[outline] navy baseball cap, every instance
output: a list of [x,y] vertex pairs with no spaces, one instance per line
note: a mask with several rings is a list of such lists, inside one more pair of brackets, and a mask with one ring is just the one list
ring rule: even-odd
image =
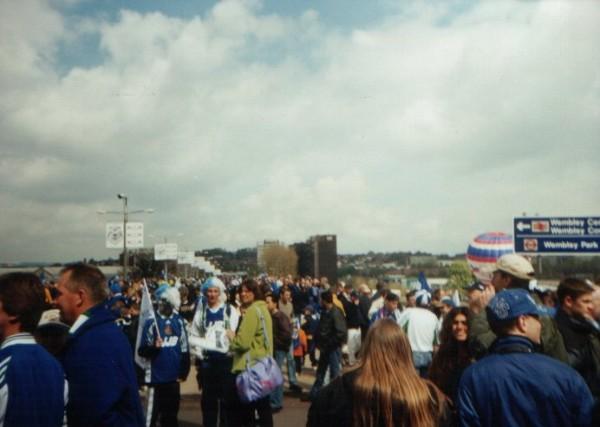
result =
[[464,288],[467,292],[473,291],[476,290],[483,291],[485,290],[485,286],[482,282],[478,281],[476,281]]
[[444,304],[445,304],[453,308],[457,307],[456,306],[456,305],[452,298],[447,296],[441,299],[441,303]]
[[508,289],[500,292],[494,296],[486,308],[487,315],[490,322],[500,322],[514,319],[523,315],[533,315],[537,316],[548,315],[548,311],[536,304],[529,292],[523,289]]

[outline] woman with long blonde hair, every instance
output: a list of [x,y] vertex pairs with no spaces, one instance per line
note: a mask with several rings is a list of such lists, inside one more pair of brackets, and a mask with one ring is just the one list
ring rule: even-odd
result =
[[307,426],[384,427],[406,426],[417,427],[439,426],[449,423],[445,397],[433,383],[422,379],[414,369],[410,344],[401,328],[391,319],[383,319],[378,321],[370,328],[362,348],[361,360],[358,366],[335,380],[319,393],[310,408],[308,418]]

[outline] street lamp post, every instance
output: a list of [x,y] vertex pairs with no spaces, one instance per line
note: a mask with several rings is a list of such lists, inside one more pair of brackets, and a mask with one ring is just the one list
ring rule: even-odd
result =
[[128,271],[128,258],[127,237],[127,233],[128,215],[138,213],[153,213],[155,209],[143,209],[131,211],[128,210],[128,196],[123,193],[120,193],[116,195],[118,199],[123,200],[123,208],[122,212],[116,211],[109,211],[101,210],[96,212],[99,214],[116,214],[123,215],[123,277],[126,278]]
[[[168,261],[166,258],[164,261],[164,279],[168,281]],[[164,244],[167,244],[167,237],[164,237]]]
[[116,196],[123,201],[123,228],[124,232],[123,243],[123,252],[124,256],[123,263],[123,275],[125,279],[127,277],[128,263],[127,239],[127,229],[128,215],[127,206],[128,198],[124,193],[120,193]]

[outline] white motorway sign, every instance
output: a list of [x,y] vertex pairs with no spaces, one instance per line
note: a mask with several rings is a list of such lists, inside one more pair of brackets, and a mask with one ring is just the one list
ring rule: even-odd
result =
[[194,257],[195,255],[194,251],[182,251],[184,252],[179,252],[178,255],[177,260],[178,264],[188,264],[193,265],[194,261]]
[[[113,249],[123,249],[123,223],[119,222],[112,222],[110,223],[106,223],[105,232],[105,236],[106,248]],[[144,247],[144,227],[142,222],[127,222],[127,234],[126,236],[127,248],[135,249]]]
[[178,256],[178,245],[175,243],[165,243],[161,244],[156,244],[154,248],[154,259],[158,261],[165,260],[177,260]]

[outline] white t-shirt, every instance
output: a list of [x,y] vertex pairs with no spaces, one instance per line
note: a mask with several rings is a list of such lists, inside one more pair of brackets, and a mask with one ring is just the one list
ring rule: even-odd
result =
[[407,335],[412,351],[425,352],[432,352],[435,340],[438,320],[436,316],[430,311],[426,309],[418,307],[412,307],[404,310],[400,316],[399,323]]

